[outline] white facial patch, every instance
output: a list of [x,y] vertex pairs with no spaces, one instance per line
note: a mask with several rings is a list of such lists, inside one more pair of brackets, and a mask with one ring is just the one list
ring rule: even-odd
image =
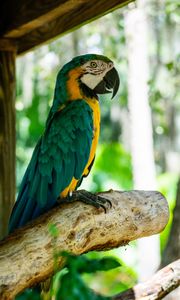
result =
[[96,62],[97,66],[98,67],[92,68],[91,66],[91,62],[86,63],[83,67],[84,67],[86,73],[81,77],[81,81],[88,87],[93,90],[103,79],[106,74],[109,70],[113,68],[113,63],[107,63],[100,61],[96,60],[92,62]]
[[81,77],[81,81],[87,86],[91,89],[94,89],[103,79],[106,73],[106,72],[98,75],[94,75],[90,73],[86,74],[85,74]]

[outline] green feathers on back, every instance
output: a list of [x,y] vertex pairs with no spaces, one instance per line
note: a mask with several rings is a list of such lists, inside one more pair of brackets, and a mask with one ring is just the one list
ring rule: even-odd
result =
[[39,141],[34,151],[29,165],[23,179],[17,201],[11,217],[9,227],[10,231],[25,224],[30,220],[35,218],[55,205],[57,198],[60,194],[70,183],[73,177],[80,181],[84,169],[87,163],[90,153],[93,136],[93,127],[92,110],[84,100],[77,100],[67,104],[67,106],[62,110],[54,114],[52,119],[47,126],[44,134]]
[[[44,181],[47,181],[52,193],[53,197],[57,198],[62,191],[69,185],[73,177],[80,179],[89,157],[93,133],[92,110],[83,100],[77,100],[67,105],[63,110],[55,114],[53,118],[53,121],[46,130],[42,138],[38,160],[38,172],[40,176],[39,184],[41,189]],[[47,194],[43,193],[42,197],[39,198],[39,204],[43,207],[46,202]]]

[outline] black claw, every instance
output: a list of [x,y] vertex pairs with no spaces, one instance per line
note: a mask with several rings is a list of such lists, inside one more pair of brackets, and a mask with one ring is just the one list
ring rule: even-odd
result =
[[68,203],[76,201],[81,201],[87,204],[95,206],[97,208],[98,208],[102,207],[105,213],[107,212],[107,208],[105,204],[108,203],[110,209],[112,206],[112,205],[111,201],[98,195],[94,194],[91,193],[84,190],[79,190],[81,191],[74,191],[72,195],[70,197],[69,194],[66,198],[62,198],[58,197],[57,202],[61,204]]
[[110,200],[107,199],[106,201],[108,202],[110,208],[112,208],[112,204]]
[[106,198],[100,197],[102,196],[98,196],[97,195],[98,199],[99,202],[108,203],[109,204],[109,208],[112,208],[112,204],[111,201]]
[[105,215],[107,211],[105,206],[101,204],[100,203],[100,207],[104,210],[105,213]]

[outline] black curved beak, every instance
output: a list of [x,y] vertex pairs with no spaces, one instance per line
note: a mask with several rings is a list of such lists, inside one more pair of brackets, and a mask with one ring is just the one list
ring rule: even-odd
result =
[[104,94],[113,92],[112,93],[112,99],[115,96],[119,88],[120,82],[119,76],[118,73],[114,67],[109,71],[108,71],[102,81],[94,88],[94,92],[97,94]]

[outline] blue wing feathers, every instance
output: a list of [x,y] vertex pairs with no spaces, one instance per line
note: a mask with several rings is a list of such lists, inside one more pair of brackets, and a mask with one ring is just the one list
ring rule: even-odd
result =
[[11,215],[9,226],[9,232],[25,224],[56,205],[57,198],[60,194],[70,183],[73,177],[80,181],[84,169],[88,161],[93,137],[93,126],[92,111],[88,104],[82,100],[76,100],[67,105],[62,111],[54,113],[50,112],[50,118],[47,122],[45,132],[38,142],[33,153],[32,157],[21,184],[17,200]]
[[28,186],[27,188],[27,184],[25,188],[24,186],[24,193],[21,194],[21,202],[19,199],[19,201],[17,200],[13,208],[13,209],[10,220],[9,225],[9,232],[12,232],[14,229],[19,227],[19,223],[22,215],[22,213],[24,210],[27,202],[27,198],[25,196],[27,192]]

